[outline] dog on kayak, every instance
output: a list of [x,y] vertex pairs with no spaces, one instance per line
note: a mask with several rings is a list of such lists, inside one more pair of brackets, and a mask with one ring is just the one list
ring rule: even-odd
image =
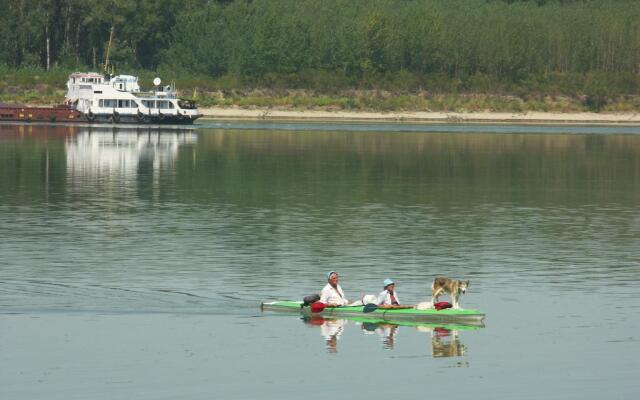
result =
[[452,308],[459,309],[459,302],[458,300],[460,295],[466,293],[470,280],[464,281],[441,277],[436,277],[432,283],[431,287],[432,291],[432,303],[438,303],[438,297],[445,292],[451,296]]

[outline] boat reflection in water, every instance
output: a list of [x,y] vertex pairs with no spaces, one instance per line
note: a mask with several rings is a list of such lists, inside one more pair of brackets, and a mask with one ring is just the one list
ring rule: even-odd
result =
[[80,129],[76,135],[68,137],[65,143],[67,184],[70,190],[81,197],[85,195],[90,196],[94,193],[101,192],[108,194],[100,199],[100,205],[110,208],[117,207],[122,204],[135,205],[139,201],[155,201],[159,199],[164,185],[171,185],[170,180],[174,177],[180,149],[186,146],[196,147],[197,133],[187,130],[148,128],[90,128]]
[[115,173],[123,175],[130,173],[136,173],[141,165],[148,166],[157,171],[164,166],[171,166],[177,157],[179,147],[185,145],[194,145],[197,140],[197,134],[186,130],[167,130],[148,128],[87,128],[81,130],[75,135],[68,138],[66,142],[67,170],[70,177],[80,174],[98,175]]
[[[431,353],[433,358],[452,357],[461,357],[466,354],[467,348],[461,341],[459,337],[461,330],[475,330],[483,328],[479,326],[445,325],[412,323],[405,325],[386,322],[359,320],[352,320],[354,324],[360,327],[361,332],[365,335],[379,335],[384,349],[392,350],[396,342],[396,336],[402,326],[405,329],[415,329],[419,332],[429,334],[431,341]],[[331,353],[338,353],[338,342],[348,323],[348,319],[331,319],[318,316],[302,317],[302,321],[310,326],[318,327],[326,342],[327,350]]]

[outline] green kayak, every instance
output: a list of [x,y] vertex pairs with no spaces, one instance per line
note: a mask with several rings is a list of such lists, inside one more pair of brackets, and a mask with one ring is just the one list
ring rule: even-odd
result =
[[469,309],[448,309],[438,310],[434,309],[418,310],[414,308],[398,309],[384,309],[380,308],[368,313],[363,312],[364,306],[356,306],[328,307],[317,313],[312,313],[310,307],[302,307],[302,302],[296,301],[285,300],[281,301],[262,302],[261,307],[263,311],[289,312],[293,312],[301,314],[306,317],[317,316],[325,318],[360,318],[365,317],[369,320],[374,320],[380,322],[405,322],[409,321],[441,324],[445,323],[475,326],[484,326],[484,322],[485,314],[477,310]]

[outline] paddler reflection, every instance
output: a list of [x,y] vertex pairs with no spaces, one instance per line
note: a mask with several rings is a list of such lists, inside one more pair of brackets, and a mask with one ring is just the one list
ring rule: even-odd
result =
[[[347,323],[347,319],[328,319],[318,316],[313,316],[308,318],[303,318],[303,322],[309,325],[320,327],[320,332],[326,342],[326,348],[331,353],[337,353],[337,349],[338,341],[344,330]],[[395,336],[400,326],[394,324],[365,322],[361,323],[355,322],[361,326],[361,329],[364,334],[378,334],[382,341],[384,349],[393,349],[395,341]]]
[[382,341],[383,348],[388,349],[393,349],[395,342],[395,338],[396,334],[399,329],[399,325],[384,323],[378,323],[364,322],[361,326],[363,334],[378,334]]
[[321,335],[325,338],[327,350],[331,353],[337,353],[338,349],[337,346],[339,337],[342,335],[346,321],[342,319],[327,319],[317,316],[313,316],[310,318],[303,319],[304,322],[311,325],[320,327]]

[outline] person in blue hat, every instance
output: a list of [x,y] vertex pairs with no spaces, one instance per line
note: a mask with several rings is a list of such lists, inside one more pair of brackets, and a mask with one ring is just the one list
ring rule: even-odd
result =
[[319,302],[325,304],[330,307],[341,306],[347,305],[349,302],[346,298],[342,289],[338,283],[338,275],[336,271],[331,271],[327,273],[327,280],[328,282],[322,290],[320,294],[320,298]]
[[395,290],[395,282],[391,279],[388,278],[383,281],[384,289],[379,295],[377,301],[379,308],[400,308],[405,306],[401,306],[397,294]]

